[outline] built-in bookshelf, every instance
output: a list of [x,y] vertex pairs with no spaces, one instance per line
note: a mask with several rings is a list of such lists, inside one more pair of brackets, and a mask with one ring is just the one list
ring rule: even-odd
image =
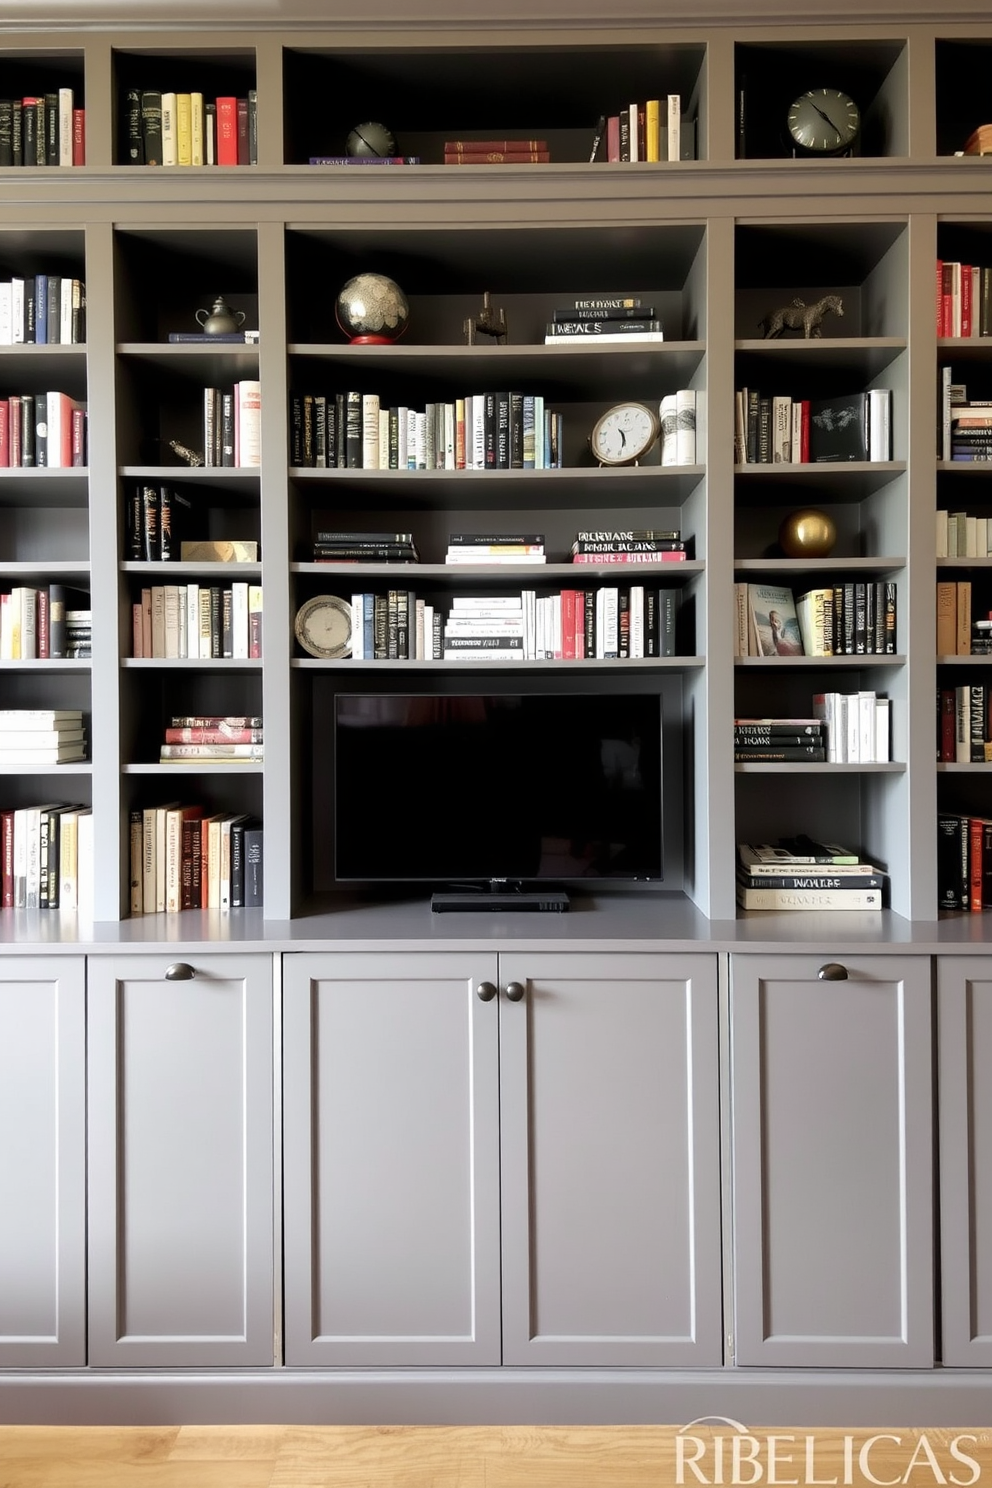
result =
[[[678,530],[687,561],[623,578],[677,593],[681,620],[671,654],[614,661],[533,656],[523,666],[524,685],[554,688],[638,686],[661,690],[686,809],[666,821],[666,885],[718,919],[734,917],[734,843],[802,831],[851,841],[888,867],[894,911],[923,920],[936,914],[936,882],[928,851],[937,811],[981,812],[981,770],[933,759],[935,685],[978,684],[985,659],[939,652],[934,635],[936,580],[970,583],[986,599],[983,555],[935,557],[934,512],[991,514],[987,463],[943,461],[937,441],[938,386],[946,367],[976,400],[992,396],[990,337],[949,334],[934,318],[934,264],[992,266],[986,161],[955,155],[982,118],[991,32],[975,24],[762,29],[619,25],[607,45],[576,22],[522,39],[498,27],[484,38],[285,28],[256,34],[216,29],[192,40],[171,27],[1,39],[0,97],[69,89],[86,110],[87,154],[68,198],[58,172],[31,181],[0,168],[0,283],[46,275],[86,286],[86,341],[0,345],[0,398],[60,392],[87,411],[89,446],[83,466],[0,468],[0,591],[68,585],[92,594],[93,657],[0,661],[7,706],[80,707],[94,723],[85,767],[73,766],[73,794],[97,814],[97,915],[127,915],[129,813],[172,798],[177,769],[194,805],[266,821],[266,915],[286,919],[335,891],[326,732],[338,692],[406,685],[453,688],[487,672],[482,662],[312,657],[295,640],[292,619],[308,600],[401,590],[443,612],[456,596],[614,588],[615,571],[568,561],[579,528]],[[292,400],[310,392],[376,394],[384,408],[432,405],[507,390],[542,400],[560,422],[560,457],[550,469],[347,469],[293,458]],[[895,649],[877,655],[734,656],[731,613],[735,583],[808,590],[891,585],[897,597]],[[735,393],[745,387],[797,402],[887,394],[891,437],[881,456],[839,462],[734,460]],[[161,90],[257,100],[257,142],[246,170],[134,170],[125,150],[128,97]],[[890,702],[890,757],[883,761],[734,763],[726,746],[733,716],[804,715],[815,693],[883,694]],[[145,590],[224,591],[237,583],[265,593],[261,655],[134,655],[134,610]],[[657,444],[638,466],[600,469],[588,445],[594,420],[623,399],[655,406],[682,389],[696,394],[697,448],[692,464],[665,465]],[[672,93],[695,128],[695,159],[610,163],[591,150],[601,119]],[[660,344],[545,346],[549,318],[581,294],[640,295],[665,327]],[[266,756],[248,767],[161,763],[161,729],[169,716],[265,716]],[[862,127],[851,158],[794,158],[783,131],[788,104],[806,88],[828,84],[857,99]],[[363,269],[393,277],[409,302],[409,328],[394,345],[350,345],[334,318],[337,290]],[[204,396],[250,382],[261,390],[260,465],[205,464]],[[131,546],[129,521],[137,492],[174,493],[184,538],[253,547],[234,561]],[[455,569],[444,561],[450,533],[524,529],[546,536],[542,569]],[[314,534],[327,529],[412,533],[417,564],[314,562]],[[496,136],[546,140],[548,163],[445,168],[444,143]],[[364,119],[383,121],[410,167],[310,167],[310,156],[347,156],[349,132]],[[829,553],[797,556],[780,547],[782,521],[804,507],[826,512],[836,532]],[[237,311],[241,341],[188,341],[219,296]],[[798,328],[764,336],[772,313],[834,297],[810,339]],[[487,293],[506,316],[506,340],[464,335]],[[34,771],[7,782],[15,805],[46,795]],[[103,182],[117,173],[142,185],[111,208]]]

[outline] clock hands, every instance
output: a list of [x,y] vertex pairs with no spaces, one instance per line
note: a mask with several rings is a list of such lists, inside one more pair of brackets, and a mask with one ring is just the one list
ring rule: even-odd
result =
[[843,141],[843,135],[829,115],[825,112],[812,100],[810,100],[811,106],[830,127],[837,134],[838,140]]

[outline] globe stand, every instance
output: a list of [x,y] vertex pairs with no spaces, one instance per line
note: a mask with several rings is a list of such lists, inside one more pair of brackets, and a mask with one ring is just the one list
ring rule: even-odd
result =
[[396,338],[373,334],[361,334],[350,337],[349,344],[354,345],[391,345]]

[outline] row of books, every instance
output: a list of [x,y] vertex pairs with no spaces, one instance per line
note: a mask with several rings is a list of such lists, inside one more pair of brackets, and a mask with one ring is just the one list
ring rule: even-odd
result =
[[76,105],[72,87],[62,88],[15,98],[0,98],[0,166],[80,166],[85,164],[85,109]]
[[478,140],[445,140],[443,146],[443,164],[448,165],[468,165],[546,163],[552,159],[547,139],[518,137],[517,138]]
[[123,164],[167,166],[241,165],[257,163],[257,90],[251,89],[242,97],[226,95],[210,99],[197,91],[186,92],[128,89],[125,94],[122,138]]
[[132,604],[132,656],[138,658],[189,659],[260,659],[262,652],[262,586],[234,580],[230,585],[154,585],[141,589],[141,598]]
[[90,597],[87,592],[59,583],[52,583],[46,586],[16,586],[0,594],[0,660],[12,661],[62,659],[80,655],[81,638],[84,633],[88,644],[91,620]]
[[841,844],[817,841],[807,836],[781,840],[778,845],[742,843],[738,845],[736,894],[738,906],[746,910],[805,911],[814,910],[882,910],[888,877],[884,870]]
[[65,275],[39,274],[0,281],[0,345],[40,344],[79,344],[85,342],[85,286],[82,280]]
[[734,656],[759,656],[832,656],[896,654],[897,594],[895,580],[847,580],[837,584],[815,588],[796,597],[789,587],[737,582],[735,586]]
[[32,468],[37,467],[59,468],[84,467],[87,462],[87,412],[85,403],[77,401],[61,390],[37,394],[21,393],[0,399],[0,467]]
[[89,806],[46,802],[0,811],[0,892],[3,908],[75,911],[91,915],[94,865],[94,828],[92,811]]
[[[675,161],[695,158],[695,121],[681,117],[681,94],[673,93],[664,98],[633,102],[613,114],[605,116],[603,131],[606,143],[606,161],[612,163]],[[602,141],[598,131],[590,159],[596,160]]]
[[992,399],[969,399],[966,384],[954,380],[952,366],[946,365],[940,368],[938,388],[938,427],[937,452],[942,461],[969,462],[992,461]]
[[938,337],[959,337],[968,338],[992,335],[992,269],[955,261],[938,259],[936,266],[936,329]]
[[829,692],[813,694],[813,715],[823,720],[827,763],[885,763],[891,761],[891,707],[889,697],[870,690],[848,693]]
[[[611,530],[580,530],[570,546],[569,559],[574,565],[635,564],[686,561],[690,544],[683,540],[678,529],[617,529]],[[312,553],[315,562],[338,563],[386,562],[417,563],[421,558],[412,532],[337,531],[330,529],[318,529],[313,540]],[[528,531],[499,532],[450,532],[445,563],[488,564],[544,563],[547,558],[545,533]]]
[[986,683],[973,683],[949,687],[938,687],[937,742],[937,760],[941,763],[992,763],[992,691]]
[[292,465],[318,468],[404,470],[439,469],[544,469],[562,466],[563,416],[546,408],[543,396],[510,391],[470,395],[447,402],[428,403],[420,410],[402,405],[385,407],[378,394],[353,391],[333,395],[293,394],[290,400],[290,458]]
[[543,595],[528,589],[517,595],[455,596],[447,613],[406,590],[391,590],[384,594],[352,594],[351,601],[352,622],[351,653],[354,660],[441,660],[530,661],[535,660],[638,659],[675,655],[681,591],[634,585],[606,586],[596,590],[564,590]]
[[136,482],[130,487],[125,504],[126,536],[126,557],[136,561],[150,561],[171,560],[179,555],[179,532],[187,526],[193,506],[188,496],[169,483]]
[[973,611],[972,581],[968,580],[951,581],[941,580],[936,584],[936,651],[938,656],[989,654],[992,649],[992,630],[989,623],[992,619],[992,611],[982,614]]
[[78,710],[32,710],[12,709],[0,711],[0,771],[7,766],[23,764],[44,765],[82,761],[85,757],[85,729],[82,712]]
[[256,379],[247,379],[234,384],[232,388],[205,387],[203,391],[203,423],[204,465],[215,467],[256,467],[261,465],[261,383]]
[[263,905],[264,830],[261,822],[250,814],[224,813],[206,814],[203,806],[173,802],[130,810],[130,909],[132,914],[173,913],[188,909],[214,909],[223,911]]
[[989,518],[960,512],[951,512],[939,509],[936,513],[935,546],[935,556],[939,558],[954,557],[992,557],[992,535]]
[[992,907],[992,819],[940,812],[937,819],[937,851],[936,858],[938,909],[942,911],[961,911],[980,912]]
[[882,388],[828,397],[797,399],[784,395],[764,395],[757,388],[745,387],[735,393],[735,460],[737,464],[815,463],[857,461],[887,461],[892,459],[891,390]]

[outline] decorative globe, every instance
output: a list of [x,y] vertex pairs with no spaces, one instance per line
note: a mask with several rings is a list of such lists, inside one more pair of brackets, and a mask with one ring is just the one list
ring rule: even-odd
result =
[[784,518],[779,530],[779,543],[786,556],[796,558],[822,557],[829,555],[835,544],[837,535],[836,526],[832,518],[822,511],[814,509],[801,509]]
[[347,138],[347,154],[353,157],[388,157],[395,154],[395,140],[390,130],[382,123],[370,121],[358,125],[352,129]]
[[408,326],[409,306],[405,294],[393,280],[383,275],[369,272],[360,274],[349,280],[340,291],[335,306],[335,316],[340,329],[348,336],[353,344],[388,344],[398,339]]

